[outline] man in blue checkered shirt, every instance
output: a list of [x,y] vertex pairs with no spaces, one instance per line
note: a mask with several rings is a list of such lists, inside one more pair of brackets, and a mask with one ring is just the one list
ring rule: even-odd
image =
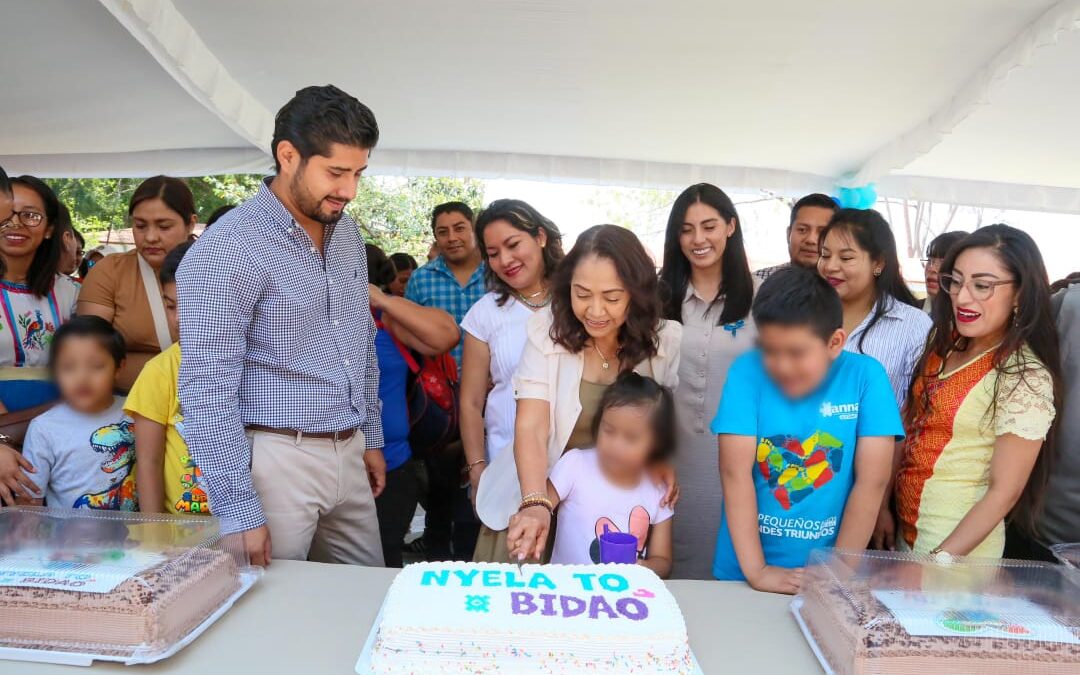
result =
[[386,483],[373,321],[369,305],[367,262],[357,224],[342,211],[356,193],[357,184],[378,139],[378,125],[369,108],[334,86],[305,87],[277,113],[272,149],[277,171],[252,198],[223,217],[187,252],[177,278],[182,353],[179,382],[185,436],[193,461],[200,467],[213,513],[222,519],[225,531],[243,531],[244,545],[255,564],[266,565],[273,554],[280,558],[380,565],[383,561],[374,499]]
[[[454,201],[438,205],[433,209],[431,226],[439,256],[413,272],[406,289],[405,298],[423,306],[436,307],[450,313],[459,325],[468,311],[486,292],[484,277],[485,271],[474,229],[474,213],[466,203]],[[460,372],[463,343],[463,338],[451,352]]]

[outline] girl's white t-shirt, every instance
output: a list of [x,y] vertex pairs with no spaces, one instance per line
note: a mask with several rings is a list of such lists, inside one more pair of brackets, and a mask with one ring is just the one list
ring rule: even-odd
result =
[[487,345],[490,353],[490,374],[494,385],[486,398],[485,423],[487,458],[490,463],[495,456],[511,445],[513,441],[516,410],[512,381],[527,340],[527,324],[533,312],[511,296],[502,307],[497,304],[498,294],[491,292],[486,294],[469,309],[461,324],[463,330]]
[[562,564],[595,564],[600,562],[598,536],[603,533],[606,524],[610,531],[633,533],[637,537],[639,558],[644,552],[650,526],[673,517],[673,509],[660,505],[666,489],[663,485],[655,485],[646,475],[634,488],[623,488],[610,483],[600,469],[596,449],[573,449],[566,452],[552,469],[549,478],[560,498],[555,541],[550,562]]

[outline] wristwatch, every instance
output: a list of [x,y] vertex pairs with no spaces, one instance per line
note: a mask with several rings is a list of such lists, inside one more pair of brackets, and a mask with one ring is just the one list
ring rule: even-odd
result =
[[944,550],[939,546],[930,551],[929,556],[934,559],[935,562],[941,564],[949,564],[953,562],[954,556],[950,553]]

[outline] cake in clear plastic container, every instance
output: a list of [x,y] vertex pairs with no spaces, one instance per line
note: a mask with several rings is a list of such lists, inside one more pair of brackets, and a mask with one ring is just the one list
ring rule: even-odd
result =
[[1050,546],[1050,549],[1057,558],[1064,564],[1074,569],[1080,570],[1080,543],[1064,543]]
[[9,507],[0,511],[0,647],[53,652],[71,652],[115,660],[149,661],[170,651],[243,590],[258,573],[250,568],[239,536],[222,537],[219,522],[215,518],[32,507]]
[[802,589],[791,606],[807,639],[828,672],[846,675],[921,675],[977,673],[981,675],[1075,675],[1080,672],[1080,588],[1076,574],[1062,566],[1044,563],[955,557],[951,562],[936,562],[927,556],[889,552],[828,550],[814,552],[805,570]]

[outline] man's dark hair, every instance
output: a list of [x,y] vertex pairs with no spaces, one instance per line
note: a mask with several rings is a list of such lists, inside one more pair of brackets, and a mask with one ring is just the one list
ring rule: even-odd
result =
[[433,234],[435,230],[436,221],[439,216],[450,213],[458,213],[464,216],[471,224],[475,224],[475,215],[473,210],[466,203],[459,201],[452,201],[437,205],[433,210],[431,218],[431,227]]
[[166,256],[159,271],[159,279],[162,284],[175,283],[178,269],[186,253],[190,249],[194,242],[189,241],[185,241],[173,248]]
[[219,207],[215,210],[212,213],[206,220],[205,227],[208,228],[222,218],[226,214],[237,207],[235,204],[226,204]]
[[927,245],[926,254],[926,258],[945,258],[950,248],[955,244],[966,237],[970,233],[963,231],[950,231],[938,235]]
[[8,175],[2,167],[0,167],[0,193],[11,195],[13,191],[10,180]]
[[809,269],[793,266],[775,272],[761,286],[752,305],[753,319],[758,327],[769,324],[777,324],[787,326],[805,326],[826,342],[843,324],[843,309],[838,295],[825,279]]
[[50,368],[54,367],[57,357],[65,343],[71,339],[77,337],[95,338],[108,352],[118,368],[126,356],[126,346],[123,336],[115,329],[111,323],[100,317],[91,315],[83,315],[72,317],[58,328],[53,337],[50,349]]
[[788,230],[790,231],[796,221],[799,210],[804,207],[816,207],[828,209],[835,213],[839,210],[839,206],[833,198],[827,195],[820,193],[813,193],[803,197],[796,201],[791,210]]
[[280,172],[280,164],[276,152],[279,142],[288,141],[296,148],[304,162],[313,155],[329,156],[331,144],[336,143],[370,150],[376,146],[379,136],[378,124],[372,111],[357,99],[333,85],[304,87],[277,112],[271,149],[276,170]]
[[72,226],[72,231],[78,243],[80,248],[84,248],[86,244],[85,237],[76,229]]

